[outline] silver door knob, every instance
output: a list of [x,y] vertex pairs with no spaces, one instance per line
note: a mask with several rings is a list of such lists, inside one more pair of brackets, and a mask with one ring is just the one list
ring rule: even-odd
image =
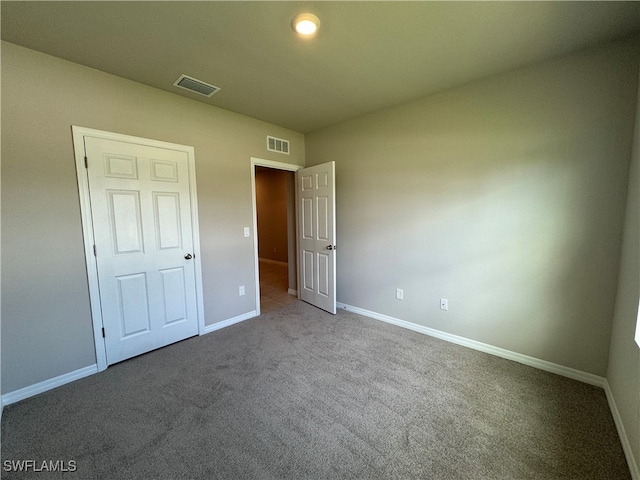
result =
[[192,254],[188,253],[183,257],[188,260],[189,260],[193,258]]

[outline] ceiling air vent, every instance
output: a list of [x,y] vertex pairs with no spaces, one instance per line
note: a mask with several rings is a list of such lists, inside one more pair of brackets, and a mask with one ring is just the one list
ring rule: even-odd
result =
[[210,97],[214,94],[220,90],[220,88],[206,83],[183,74],[178,79],[173,85],[190,91],[204,96]]
[[290,152],[290,145],[288,140],[281,139],[271,136],[267,136],[267,149],[270,151],[286,154],[288,155]]

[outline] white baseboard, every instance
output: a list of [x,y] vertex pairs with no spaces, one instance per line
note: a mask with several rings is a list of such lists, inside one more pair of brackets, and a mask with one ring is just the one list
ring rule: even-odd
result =
[[638,464],[638,460],[634,456],[634,452],[629,441],[624,425],[608,382],[605,380],[604,388],[611,412],[618,432],[625,455],[631,474],[633,480],[640,480],[640,470]]
[[82,378],[86,377],[93,374],[98,373],[98,366],[95,364],[46,380],[2,395],[2,406],[8,405],[44,392]]
[[416,324],[392,317],[345,304],[337,303],[339,308],[368,317],[405,328],[463,346],[490,354],[563,376],[589,384],[603,388],[606,383],[606,379],[602,377],[561,365],[546,361],[508,350],[427,327]]
[[298,292],[296,291],[298,290],[292,289],[288,289],[288,294],[294,296],[298,297],[297,296]]
[[211,325],[205,326],[204,335],[220,329],[236,324],[254,317],[259,316],[256,310],[225,320]]

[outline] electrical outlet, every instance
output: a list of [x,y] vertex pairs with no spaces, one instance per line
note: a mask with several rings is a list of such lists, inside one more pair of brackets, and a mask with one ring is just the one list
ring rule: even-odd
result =
[[441,298],[440,301],[440,309],[443,310],[447,311],[448,309],[448,299]]
[[245,286],[240,286],[239,289],[239,296],[244,296],[245,294]]
[[399,300],[403,300],[404,294],[403,289],[399,289],[399,287],[396,291],[396,298]]

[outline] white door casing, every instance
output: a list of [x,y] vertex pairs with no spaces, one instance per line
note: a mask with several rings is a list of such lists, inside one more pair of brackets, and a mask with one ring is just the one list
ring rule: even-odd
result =
[[83,218],[98,369],[103,370],[108,365],[201,333],[204,328],[195,185],[194,148],[173,144],[74,127],[74,140]]
[[298,288],[300,299],[331,313],[336,314],[336,237],[335,214],[335,161],[299,170],[296,175],[296,189],[298,216],[298,259],[299,277]]

